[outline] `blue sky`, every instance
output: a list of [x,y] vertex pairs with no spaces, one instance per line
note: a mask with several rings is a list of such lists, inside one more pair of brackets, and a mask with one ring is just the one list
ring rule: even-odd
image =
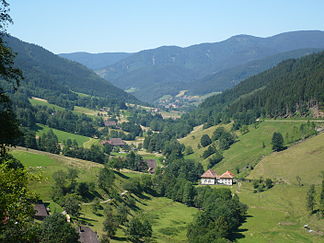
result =
[[204,42],[217,42],[238,34],[248,34],[263,37],[274,35],[283,32],[298,30],[324,30],[324,0],[112,0],[9,0],[14,25],[8,27],[9,33],[25,41],[37,44],[55,53],[81,51],[94,52],[133,52],[165,45],[187,46]]

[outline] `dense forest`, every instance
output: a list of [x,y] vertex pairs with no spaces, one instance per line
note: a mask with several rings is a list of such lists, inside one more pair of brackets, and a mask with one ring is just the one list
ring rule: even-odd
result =
[[[185,114],[179,119],[175,121],[157,121],[151,124],[151,129],[159,133],[149,133],[146,137],[144,143],[144,147],[150,151],[162,152],[164,153],[173,139],[184,137],[192,130],[194,126],[204,124],[204,128],[221,123],[228,123],[233,122],[233,130],[241,129],[245,125],[254,123],[259,118],[272,118],[300,116],[307,117],[312,117],[312,109],[318,110],[322,107],[324,100],[323,92],[324,88],[324,52],[296,59],[291,59],[283,62],[275,67],[255,76],[247,79],[231,89],[227,90],[221,94],[207,98],[198,108],[191,112]],[[183,152],[184,149],[179,146],[174,147]]]
[[291,59],[283,62],[273,68],[253,77],[249,78],[233,88],[226,91],[219,95],[213,96],[205,100],[191,115],[198,123],[203,123],[216,124],[227,119],[240,121],[244,124],[253,123],[258,117],[270,117],[268,118],[295,116],[311,116],[310,109],[319,107],[324,101],[323,93],[324,85],[324,52],[319,53],[296,59]]
[[[29,96],[36,96],[46,99],[51,103],[60,105],[64,107],[72,107],[71,104],[78,105],[105,103],[107,107],[116,104],[120,104],[124,102],[140,103],[135,97],[114,86],[107,81],[99,77],[92,71],[77,63],[60,57],[50,52],[39,46],[27,43],[11,36],[6,36],[4,39],[5,43],[16,53],[15,66],[23,72],[24,79],[21,83],[20,89],[24,89]],[[74,91],[100,97],[100,99],[84,96],[80,98]]]
[[191,94],[204,94],[216,91],[223,91],[227,88],[231,88],[240,81],[253,75],[261,72],[271,67],[288,58],[293,58],[301,56],[314,51],[297,50],[308,48],[324,48],[323,41],[324,33],[320,31],[293,31],[265,38],[261,38],[248,35],[238,35],[216,43],[203,43],[183,48],[176,46],[163,46],[158,48],[137,52],[115,63],[97,71],[103,77],[118,87],[125,89],[130,89],[134,90],[133,94],[141,100],[149,102],[154,102],[164,95],[176,95],[180,90],[188,89]]

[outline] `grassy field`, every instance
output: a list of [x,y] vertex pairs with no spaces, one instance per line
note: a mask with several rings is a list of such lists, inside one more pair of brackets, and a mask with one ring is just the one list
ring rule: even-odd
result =
[[[256,127],[253,125],[249,126],[249,131],[246,135],[241,135],[240,132],[237,132],[238,137],[237,141],[227,150],[223,152],[224,159],[214,167],[218,173],[222,173],[227,170],[231,170],[236,174],[236,169],[240,169],[241,176],[245,176],[250,172],[244,168],[247,166],[254,166],[265,156],[271,154],[272,150],[271,140],[274,132],[278,132],[282,133],[286,145],[290,146],[297,140],[301,139],[302,135],[299,128],[301,124],[305,123],[305,121],[287,120],[268,120],[263,122],[262,122]],[[181,143],[192,147],[195,153],[187,157],[201,162],[206,168],[209,159],[204,160],[201,158],[202,152],[208,148],[197,149],[197,146],[200,141],[201,135],[206,134],[211,135],[216,128],[216,126],[214,126],[204,130],[200,127],[195,128],[195,130],[186,137],[180,140]],[[264,142],[265,147],[262,146]]]
[[176,119],[180,118],[183,113],[184,112],[176,111],[168,111],[170,112],[164,111],[160,111],[162,112],[159,112],[165,120],[166,119],[170,118],[172,119]]
[[[34,97],[31,99],[29,99],[29,100],[33,106],[38,106],[36,105],[42,106],[46,106],[53,109],[60,110],[65,110],[65,108],[52,104],[48,103],[47,100]],[[78,106],[75,106],[73,112],[77,114],[84,114],[93,117],[93,116],[97,116],[98,113],[102,113],[106,114],[106,112],[100,112],[100,111],[87,108]]]
[[[206,168],[207,162],[207,161],[208,160],[204,161],[201,157],[203,153],[207,148],[208,147],[203,147],[199,148],[197,144],[200,144],[201,137],[205,134],[206,134],[210,137],[212,137],[213,133],[216,129],[216,128],[220,126],[213,126],[206,129],[205,128],[204,130],[202,125],[195,127],[193,131],[190,134],[183,138],[179,139],[179,142],[183,144],[187,147],[187,146],[191,146],[194,152],[194,153],[188,156],[185,157],[188,159],[192,159],[201,162]],[[230,124],[225,126],[228,130],[230,128]]]
[[29,99],[30,103],[34,106],[46,106],[53,109],[58,110],[64,110],[64,108],[53,104],[49,104],[46,100],[33,97],[32,99]]
[[37,124],[39,128],[36,133],[36,135],[40,136],[42,134],[48,132],[48,130],[52,129],[55,135],[58,137],[59,143],[62,143],[68,139],[74,140],[75,139],[79,145],[80,146],[90,147],[91,145],[97,143],[98,139],[95,139],[88,137],[76,134],[74,134],[66,132],[56,129],[50,128],[47,126],[41,124]]
[[[194,216],[198,211],[198,209],[186,206],[180,203],[174,202],[170,199],[163,197],[155,197],[145,194],[143,198],[134,197],[136,200],[137,209],[131,211],[131,215],[140,214],[151,222],[153,231],[153,239],[157,242],[165,243],[170,242],[186,242],[186,228],[188,223],[192,222]],[[82,210],[83,216],[86,222],[88,222],[94,230],[100,234],[103,234],[102,228],[104,217],[93,214],[91,206],[83,205]],[[126,242],[125,234],[124,233],[123,228],[118,229],[115,238],[110,241],[112,242]],[[99,214],[103,214],[103,210],[99,210]]]
[[[309,187],[299,187],[292,185],[276,185],[270,190],[260,193],[252,193],[252,185],[248,183],[241,184],[233,186],[233,190],[237,193],[241,201],[249,206],[248,212],[248,216],[245,223],[241,226],[238,235],[238,243],[263,243],[274,242],[279,243],[298,242],[324,242],[324,237],[323,239],[324,220],[320,220],[315,216],[308,216],[308,212],[306,210],[306,193]],[[307,232],[302,226],[307,224],[316,232],[311,233]]]
[[149,198],[142,201],[142,203],[138,205],[142,212],[147,218],[151,219],[153,230],[153,238],[158,242],[186,242],[186,234],[187,228],[188,223],[192,222],[194,215],[199,211],[196,208],[188,207],[183,204],[177,202],[173,202],[171,199],[165,198],[155,198],[149,195]]
[[[86,161],[29,149],[21,148],[16,148],[10,152],[28,168],[34,172],[41,175],[41,181],[32,183],[31,189],[39,194],[40,198],[45,201],[50,203],[51,212],[57,211],[61,212],[62,208],[51,200],[50,194],[53,183],[52,175],[55,171],[62,170],[66,170],[69,166],[78,169],[79,173],[79,177],[78,181],[89,182],[96,182],[98,171],[103,165]],[[131,216],[138,212],[149,218],[153,226],[153,237],[158,242],[185,242],[186,236],[186,225],[191,222],[194,214],[199,210],[188,207],[180,203],[174,202],[171,199],[154,197],[145,194],[143,198],[135,197],[136,201],[137,210],[131,212]],[[94,214],[90,205],[82,205],[82,210],[81,219],[88,223],[92,228],[100,234],[103,234],[102,225],[104,218],[103,216]],[[123,182],[129,178],[140,176],[143,173],[139,173],[123,170],[121,176],[116,175],[116,187],[121,191]],[[120,242],[125,236],[123,231],[120,228],[117,233],[118,240],[112,240],[112,242]],[[102,209],[99,213],[103,213]]]
[[78,106],[74,106],[74,110],[72,110],[76,113],[88,115],[93,116],[97,116],[97,115],[100,111],[87,108]]
[[251,173],[250,172],[249,178],[258,178],[260,177],[276,179],[281,179],[287,183],[292,184],[297,184],[296,178],[297,174],[301,179],[302,183],[321,184],[320,171],[324,171],[324,132],[303,142],[295,145],[283,151],[271,154],[262,159]]
[[96,175],[99,169],[102,165],[95,163],[78,159],[57,155],[52,154],[45,152],[29,149],[22,148],[18,148],[11,151],[11,154],[18,159],[27,167],[33,169],[36,173],[41,175],[42,177],[40,181],[33,184],[31,188],[37,192],[43,200],[50,201],[50,196],[51,186],[53,183],[52,174],[56,171],[61,170],[65,170],[69,167],[77,168],[80,172],[79,176],[81,181],[91,181],[96,179]]

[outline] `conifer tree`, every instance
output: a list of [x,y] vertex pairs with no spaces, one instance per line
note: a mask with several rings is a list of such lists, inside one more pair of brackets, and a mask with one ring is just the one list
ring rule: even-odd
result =
[[311,185],[307,193],[307,198],[306,196],[307,204],[307,208],[310,214],[312,214],[314,210],[315,204],[315,186],[313,185]]
[[324,171],[322,171],[322,181],[321,190],[320,197],[319,208],[321,216],[324,217]]
[[272,150],[275,151],[280,151],[284,149],[284,142],[282,134],[278,132],[274,132],[273,136],[272,137]]

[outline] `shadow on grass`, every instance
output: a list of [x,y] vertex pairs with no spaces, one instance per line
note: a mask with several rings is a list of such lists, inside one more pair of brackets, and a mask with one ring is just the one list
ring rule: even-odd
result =
[[[229,236],[229,240],[234,241],[232,242],[236,242],[236,240],[240,239],[245,238],[245,235],[241,233],[248,231],[248,229],[240,228],[238,229]],[[254,217],[250,215],[246,215],[243,221],[241,222],[242,224],[246,222],[246,218]]]
[[121,177],[125,179],[129,179],[129,177],[125,175],[118,171],[114,171],[114,173]]
[[97,222],[97,220],[92,219],[84,217],[78,217],[79,222],[80,221],[83,220],[81,221],[92,222]]
[[113,236],[112,238],[113,240],[126,242],[127,241],[127,237],[121,237]]

